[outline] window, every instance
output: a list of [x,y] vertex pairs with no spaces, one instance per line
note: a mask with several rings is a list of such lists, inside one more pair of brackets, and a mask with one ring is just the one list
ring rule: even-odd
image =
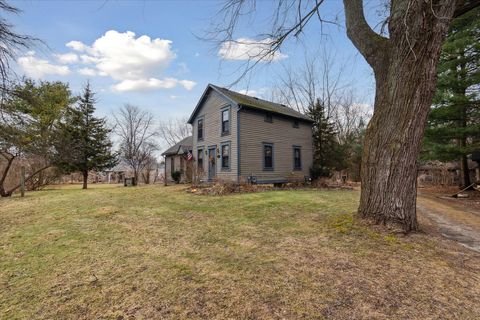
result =
[[224,109],[222,112],[222,135],[229,134],[230,130],[230,110],[228,109]]
[[221,164],[222,169],[226,169],[226,170],[230,169],[230,143],[226,143],[221,145],[221,155],[222,159]]
[[197,123],[197,140],[203,140],[204,123],[203,117],[202,119],[199,119]]
[[273,121],[273,117],[271,113],[266,113],[265,116],[265,122],[267,122],[272,123]]
[[198,149],[197,152],[197,166],[199,170],[203,170],[203,149]]
[[264,144],[263,146],[264,166],[264,170],[273,170],[273,144]]
[[293,123],[293,127],[295,128],[299,128],[299,121],[297,120],[296,119]]
[[300,170],[302,169],[301,158],[301,147],[298,146],[294,146],[293,149],[294,166],[294,170]]
[[172,174],[175,170],[174,157],[170,157],[171,172]]

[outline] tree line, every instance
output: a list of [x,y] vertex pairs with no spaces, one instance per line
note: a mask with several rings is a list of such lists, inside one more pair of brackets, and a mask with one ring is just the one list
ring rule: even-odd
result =
[[[0,196],[4,197],[11,196],[21,185],[14,169],[16,164],[25,166],[27,170],[25,181],[31,190],[52,182],[52,176],[80,172],[83,178],[83,188],[87,189],[88,175],[90,171],[102,171],[110,169],[121,161],[130,167],[136,182],[143,173],[143,180],[149,184],[150,176],[143,171],[152,169],[158,164],[154,154],[158,149],[156,138],[158,130],[151,114],[135,106],[126,104],[114,115],[114,123],[108,123],[106,119],[95,115],[97,99],[88,81],[84,86],[81,94],[77,96],[71,94],[68,83],[43,81],[37,82],[27,78],[19,83],[10,85],[3,93],[0,109],[0,154],[1,158],[0,187]],[[118,147],[114,149],[113,134],[118,138]]]

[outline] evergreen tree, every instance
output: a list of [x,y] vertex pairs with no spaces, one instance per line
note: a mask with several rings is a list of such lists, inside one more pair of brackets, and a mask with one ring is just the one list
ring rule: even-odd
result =
[[424,143],[423,159],[435,159],[445,161],[459,160],[461,169],[461,187],[466,187],[471,184],[467,159],[467,155],[476,149],[480,149],[480,7],[454,20],[442,49],[441,57],[438,69],[438,79],[436,96],[429,116]]
[[324,105],[317,99],[316,103],[308,108],[307,115],[314,121],[313,126],[314,158],[311,174],[312,178],[317,178],[323,176],[330,176],[332,171],[345,168],[342,148],[338,141],[335,126],[326,115],[326,111]]
[[62,162],[62,168],[68,172],[79,171],[83,174],[83,189],[87,189],[88,172],[92,170],[100,171],[115,166],[117,162],[117,156],[112,151],[112,143],[109,136],[112,130],[108,128],[104,118],[98,118],[94,116],[96,99],[95,98],[95,93],[91,91],[89,83],[87,83],[82,94],[79,98],[77,105],[68,109],[66,116],[66,120],[61,124],[61,137],[59,145],[57,147],[61,154],[69,153],[69,157]]
[[34,159],[28,167],[26,182],[36,180],[41,182],[44,178],[44,171],[55,165],[55,161],[64,155],[52,151],[59,134],[56,129],[69,105],[73,102],[71,96],[68,84],[60,82],[51,82],[45,81],[37,82],[25,78],[21,83],[11,85],[3,97],[0,107],[0,164],[5,160],[0,176],[0,196],[4,197],[9,196],[20,187],[20,183],[7,188],[6,181],[14,162],[20,159]]

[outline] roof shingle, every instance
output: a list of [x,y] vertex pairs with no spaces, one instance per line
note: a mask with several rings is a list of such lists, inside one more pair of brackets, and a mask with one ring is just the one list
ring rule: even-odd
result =
[[302,120],[309,121],[313,121],[309,117],[285,105],[272,102],[243,94],[210,84],[210,86],[223,94],[240,105],[241,105],[270,112],[284,115],[290,117],[296,118]]

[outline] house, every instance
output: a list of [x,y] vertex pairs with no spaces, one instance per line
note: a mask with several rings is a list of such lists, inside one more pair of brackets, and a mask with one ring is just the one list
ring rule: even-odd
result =
[[[429,161],[419,166],[417,170],[417,181],[419,186],[449,186],[460,185],[461,169],[459,162],[442,162],[437,160],[435,161]],[[469,159],[467,163],[468,163],[470,178],[471,182],[479,181],[480,171],[478,163]]]
[[186,157],[189,151],[192,152],[192,146],[193,138],[194,137],[190,136],[185,138],[161,154],[165,157],[165,179],[168,181],[173,182],[171,173],[177,171],[181,171],[181,181],[183,182],[190,181],[192,174],[191,167],[187,165],[187,161]]
[[309,175],[309,171],[313,161],[312,119],[284,105],[267,101],[209,84],[187,122],[193,126],[193,135],[192,148],[197,172],[204,177],[204,181],[228,181],[238,183],[246,182],[265,183],[284,183],[292,181],[304,181]]

